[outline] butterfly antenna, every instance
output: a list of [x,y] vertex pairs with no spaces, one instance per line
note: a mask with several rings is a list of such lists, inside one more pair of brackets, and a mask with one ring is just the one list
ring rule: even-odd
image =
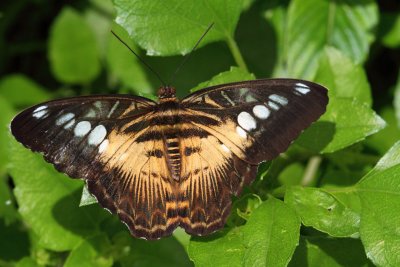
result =
[[175,71],[172,75],[170,79],[169,85],[173,82],[175,77],[182,67],[188,60],[192,54],[194,50],[195,50],[202,40],[210,30],[213,27],[214,23],[211,23],[194,46],[190,52],[191,53],[187,54]]
[[154,75],[158,78],[165,88],[166,84],[164,81],[156,71],[140,57],[129,45],[118,36],[115,32],[111,30],[111,33],[123,44],[141,61]]

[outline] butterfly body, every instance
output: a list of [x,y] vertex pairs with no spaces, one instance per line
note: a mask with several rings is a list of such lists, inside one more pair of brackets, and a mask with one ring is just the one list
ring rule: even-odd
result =
[[178,100],[172,87],[160,87],[158,103],[142,97],[117,95],[80,97],[51,101],[37,105],[22,112],[12,121],[11,130],[16,139],[34,151],[42,152],[46,160],[52,163],[59,170],[74,178],[85,179],[89,190],[103,207],[118,215],[134,236],[149,239],[157,239],[171,234],[176,227],[181,226],[190,234],[203,235],[211,233],[223,227],[230,211],[232,195],[240,195],[242,188],[256,177],[258,163],[272,159],[284,151],[295,138],[324,112],[328,101],[326,89],[319,85],[306,81],[286,79],[272,79],[234,83],[211,87],[195,92],[182,100]]

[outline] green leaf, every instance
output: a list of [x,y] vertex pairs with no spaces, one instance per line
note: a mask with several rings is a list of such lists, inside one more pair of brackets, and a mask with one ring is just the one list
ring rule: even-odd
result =
[[318,122],[314,124],[298,138],[297,143],[313,151],[320,151],[326,153],[337,151],[362,140],[366,137],[377,132],[385,127],[386,123],[370,108],[365,104],[363,104],[354,99],[348,98],[340,98],[330,97],[328,108],[326,113],[322,116]]
[[[381,24],[380,26],[382,31],[385,31],[382,37],[382,43],[386,46],[394,49],[400,47],[400,16],[398,13],[394,12],[392,13],[383,13],[382,15],[382,19]],[[392,25],[387,25],[390,23]]]
[[358,236],[358,232],[360,217],[360,215],[351,208],[337,198],[336,194],[354,194],[350,187],[348,190],[343,188],[339,188],[331,193],[330,190],[307,187],[293,186],[288,189],[285,196],[285,203],[293,207],[301,218],[302,222],[305,226],[311,226],[320,231],[327,233],[331,236],[338,237],[354,237]]
[[25,257],[23,258],[16,263],[15,267],[39,267],[39,266],[34,259],[33,259],[29,257]]
[[304,239],[301,239],[299,247],[296,250],[292,260],[288,266],[291,267],[303,266],[312,267],[318,267],[322,266],[327,267],[340,267],[344,266],[361,267],[372,266],[364,254],[362,245],[360,241],[355,239],[350,239],[314,238],[308,238]]
[[0,266],[2,266],[2,261],[15,261],[25,256],[29,255],[30,246],[30,242],[28,234],[19,222],[7,225],[5,224],[4,220],[0,219]]
[[232,229],[225,229],[210,236],[202,237],[192,237],[188,248],[190,259],[199,267],[206,266],[229,266],[231,267],[242,266],[243,255],[245,248],[243,245],[243,238],[242,227],[237,227]]
[[286,266],[290,260],[298,243],[300,230],[300,220],[291,208],[279,200],[271,198],[256,209],[252,214],[246,225],[243,228],[243,238],[246,249],[243,258],[245,266]]
[[81,242],[83,237],[95,234],[98,230],[98,225],[101,221],[105,213],[98,207],[94,206],[79,208],[79,197],[82,186],[82,182],[71,180],[64,175],[55,171],[54,167],[49,164],[45,163],[41,155],[32,152],[24,148],[14,140],[11,145],[11,163],[10,172],[15,184],[15,194],[19,207],[19,211],[24,220],[38,237],[40,245],[46,248],[57,251],[69,250],[76,247]]
[[100,68],[99,53],[94,34],[91,29],[80,14],[71,8],[65,7],[56,19],[51,28],[49,43],[49,57],[53,74],[60,81],[65,83],[80,84],[86,84],[95,79],[100,72]]
[[126,231],[120,233],[115,236],[115,242],[122,252],[122,255],[119,262],[121,267],[128,267],[136,266],[140,267],[155,266],[175,267],[192,266],[187,254],[181,244],[172,237],[162,239],[154,242],[132,238]]
[[292,0],[289,6],[285,41],[287,54],[284,61],[287,65],[285,74],[294,77],[300,77],[308,79],[312,78],[317,68],[319,58],[325,46],[334,46],[357,63],[362,63],[365,61],[369,51],[369,46],[374,38],[372,31],[377,24],[378,16],[378,11],[377,6],[374,1],[366,0],[342,0],[338,1],[330,0]]
[[0,81],[0,96],[7,100],[9,104],[13,105],[15,107],[24,107],[39,103],[47,100],[51,97],[45,90],[44,88],[29,78],[21,74],[13,74],[5,77]]
[[0,115],[1,113],[0,120],[0,148],[1,146],[0,153],[0,177],[5,174],[6,168],[9,162],[9,145],[8,147],[9,141],[9,128],[10,122],[14,114],[14,109],[10,106],[9,102],[0,95]]
[[106,236],[100,235],[84,241],[73,249],[70,253],[64,265],[65,267],[86,266],[90,267],[91,266],[105,267],[112,266],[114,260],[110,257],[107,257],[106,249],[110,248],[110,244]]
[[79,205],[80,207],[85,206],[87,206],[93,204],[98,203],[97,199],[90,193],[88,189],[86,183],[83,188],[81,197]]
[[199,85],[189,91],[193,92],[208,87],[221,84],[233,82],[250,80],[254,80],[255,78],[253,74],[249,73],[241,68],[235,67],[231,67],[229,71],[227,71],[220,73],[209,80],[205,82],[200,83]]
[[392,147],[378,163],[373,170],[362,179],[357,185],[358,193],[360,197],[362,210],[361,215],[360,235],[367,255],[376,265],[383,266],[397,266],[400,261],[400,255],[398,252],[400,249],[400,234],[398,230],[400,218],[400,213],[397,211],[400,206],[400,141]]
[[[153,92],[153,89],[147,78],[145,73],[142,68],[142,63],[138,60],[136,56],[129,51],[118,39],[112,36],[108,39],[107,56],[107,63],[110,74],[114,76],[113,78],[119,80],[122,84],[124,86],[131,90],[138,92],[145,93],[149,93]],[[117,35],[121,38],[135,51],[137,50],[128,35],[121,27],[115,26],[113,30],[115,31]]]
[[168,55],[185,54],[191,51],[194,45],[199,39],[211,23],[215,23],[214,27],[201,42],[200,47],[213,41],[233,39],[234,32],[242,7],[242,0],[223,0],[185,1],[173,0],[166,2],[162,0],[145,1],[137,0],[113,0],[117,14],[116,22],[126,29],[129,34],[140,46],[146,50],[148,55]]
[[366,74],[362,66],[358,64],[354,64],[351,59],[339,50],[333,47],[326,47],[323,52],[315,79],[315,81],[320,83],[329,88],[329,93],[331,97],[337,97],[354,98],[361,102],[365,103],[371,106],[372,102],[370,86],[367,79]]
[[384,119],[388,126],[386,127],[378,133],[371,136],[366,140],[368,146],[372,147],[382,155],[392,147],[394,143],[398,141],[400,136],[400,130],[398,126],[396,118],[395,113],[392,107],[387,106],[381,110],[379,115]]

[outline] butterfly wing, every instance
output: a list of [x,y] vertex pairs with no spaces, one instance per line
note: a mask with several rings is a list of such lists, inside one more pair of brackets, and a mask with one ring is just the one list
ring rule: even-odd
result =
[[[244,185],[248,184],[255,178],[258,164],[262,161],[271,160],[285,150],[300,133],[324,113],[328,101],[327,90],[323,87],[314,83],[300,80],[279,79],[235,83],[203,89],[189,96],[182,101],[182,108],[186,114],[205,119],[193,121],[183,131],[199,133],[194,135],[187,135],[186,139],[182,139],[182,182],[180,188],[180,214],[182,218],[182,225],[189,233],[201,235],[210,233],[222,227],[225,223],[231,207],[231,195],[239,195]],[[188,148],[191,153],[187,153]]]
[[177,219],[171,214],[167,214],[167,208],[176,206],[173,188],[169,181],[169,174],[164,155],[164,145],[162,140],[142,140],[143,133],[153,131],[155,126],[149,125],[149,119],[154,113],[155,102],[141,97],[125,96],[92,96],[65,99],[52,101],[35,106],[24,111],[15,117],[11,124],[11,130],[16,139],[32,150],[41,152],[47,161],[53,164],[58,170],[67,174],[72,177],[85,179],[89,190],[103,207],[113,213],[117,213],[123,222],[127,224],[131,232],[135,236],[151,239],[170,234],[177,225]]
[[[250,164],[240,159],[235,155],[220,141],[213,134],[207,134],[203,132],[201,136],[190,136],[181,139],[182,168],[178,202],[179,212],[181,219],[181,225],[187,233],[198,235],[205,235],[213,232],[223,227],[230,212],[232,195],[239,195],[244,185],[250,183],[257,173],[257,165]],[[182,131],[201,132],[201,128],[191,125],[187,125]]]
[[307,81],[291,79],[265,79],[246,82],[235,83],[207,88],[194,93],[183,100],[183,108],[194,114],[207,116],[211,119],[221,121],[217,124],[193,123],[197,126],[214,135],[236,155],[241,159],[253,164],[257,164],[263,161],[271,160],[287,149],[290,144],[300,133],[325,112],[328,101],[327,90],[320,85]]

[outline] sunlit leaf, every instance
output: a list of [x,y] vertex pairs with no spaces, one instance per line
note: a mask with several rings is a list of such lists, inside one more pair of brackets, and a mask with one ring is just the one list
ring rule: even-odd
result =
[[211,23],[215,23],[213,28],[200,44],[202,46],[210,42],[232,38],[236,24],[242,9],[242,0],[236,0],[231,1],[227,0],[183,1],[173,0],[168,2],[161,0],[150,1],[132,0],[114,0],[114,4],[117,12],[116,22],[125,28],[133,39],[151,55],[168,55],[185,54],[189,52],[200,37]]
[[65,83],[87,84],[97,77],[100,71],[100,66],[99,53],[94,33],[85,21],[83,17],[76,11],[70,8],[65,8],[58,16],[51,28],[49,43],[49,57],[53,73],[58,80]]

